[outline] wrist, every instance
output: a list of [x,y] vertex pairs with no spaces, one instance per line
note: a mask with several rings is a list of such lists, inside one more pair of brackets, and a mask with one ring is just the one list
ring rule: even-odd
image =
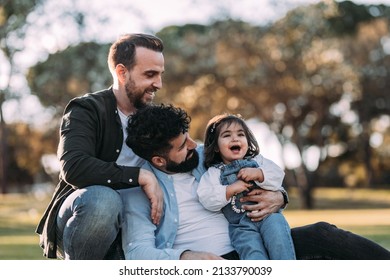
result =
[[289,203],[289,199],[287,191],[285,189],[281,189],[280,192],[282,193],[283,199],[283,203],[282,208],[284,209],[287,205]]
[[228,185],[226,188],[226,199],[228,200],[234,196],[237,192],[237,191],[234,185]]

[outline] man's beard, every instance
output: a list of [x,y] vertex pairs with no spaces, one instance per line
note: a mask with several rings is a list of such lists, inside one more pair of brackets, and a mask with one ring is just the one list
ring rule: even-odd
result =
[[129,80],[125,85],[125,89],[127,97],[136,109],[140,109],[145,107],[148,105],[150,105],[150,103],[144,101],[143,99],[145,92],[143,91],[137,90],[135,86],[135,82],[133,80]]
[[167,160],[166,170],[173,173],[185,173],[191,171],[198,166],[199,160],[199,156],[197,151],[196,150],[192,150],[192,155],[189,159],[187,155],[186,160],[180,163],[177,163],[172,161],[168,159]]

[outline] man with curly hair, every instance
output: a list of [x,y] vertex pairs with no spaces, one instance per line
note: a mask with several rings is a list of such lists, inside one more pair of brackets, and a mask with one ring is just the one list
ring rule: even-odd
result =
[[[160,104],[148,106],[140,110],[128,121],[128,136],[126,143],[136,154],[147,161],[143,167],[155,174],[164,193],[164,214],[159,224],[154,224],[150,218],[150,202],[140,188],[135,188],[120,190],[124,206],[124,224],[122,230],[122,243],[126,259],[168,259],[172,260],[199,259],[239,259],[230,242],[228,230],[228,223],[221,211],[212,212],[205,209],[199,201],[197,194],[198,183],[205,170],[203,159],[202,145],[198,145],[190,136],[188,132],[191,119],[184,110],[173,106]],[[297,259],[390,259],[390,252],[370,240],[338,228],[325,222],[314,224],[292,229],[291,233],[293,238]],[[248,214],[252,219],[256,220],[269,213],[278,211],[285,203],[282,193],[263,190],[260,194],[246,196],[248,200],[262,201],[260,204],[247,205]],[[266,208],[260,207],[261,203],[269,204]]]

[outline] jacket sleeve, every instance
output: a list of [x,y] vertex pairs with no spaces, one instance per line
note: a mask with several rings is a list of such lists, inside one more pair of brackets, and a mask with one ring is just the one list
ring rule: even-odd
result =
[[[61,166],[60,176],[69,184],[76,188],[81,188],[92,185],[104,185],[116,189],[127,188],[131,186],[138,186],[139,167],[118,166],[115,161],[120,152],[122,141],[122,135],[114,135],[123,132],[114,125],[117,125],[114,112],[109,112],[107,108],[101,108],[97,105],[79,101],[71,101],[65,110],[60,129],[60,138],[57,153]],[[115,143],[120,143],[117,148]]]
[[123,201],[124,207],[123,217],[124,221],[122,225],[122,245],[126,260],[179,260],[181,254],[186,250],[182,249],[172,249],[171,247],[163,248],[156,248],[156,238],[155,234],[158,229],[156,225],[151,222],[150,215],[150,203],[142,190],[138,187],[135,188],[125,189],[119,191]]
[[261,182],[256,181],[256,184],[260,187],[267,190],[276,191],[280,191],[285,189],[282,187],[283,179],[284,181],[285,172],[275,163],[259,154],[254,158],[257,162],[262,170],[264,175],[264,180]]
[[226,186],[220,184],[220,169],[214,167],[210,167],[203,175],[200,180],[197,191],[199,200],[203,206],[207,209],[211,211],[218,211],[222,209],[226,205],[231,201],[226,199]]

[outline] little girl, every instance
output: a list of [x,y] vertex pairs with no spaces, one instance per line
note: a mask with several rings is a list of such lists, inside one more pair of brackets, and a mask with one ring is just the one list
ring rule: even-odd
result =
[[205,208],[211,211],[222,211],[229,222],[229,233],[232,244],[242,260],[267,259],[275,259],[280,260],[295,259],[295,253],[289,225],[284,217],[280,212],[271,214],[259,222],[254,222],[246,215],[239,198],[254,188],[259,188],[271,191],[284,191],[282,184],[285,172],[273,162],[263,157],[259,152],[259,146],[253,134],[240,116],[225,114],[215,117],[210,120],[206,128],[204,148],[205,156],[205,165],[208,170],[201,178],[198,189],[199,200]]

